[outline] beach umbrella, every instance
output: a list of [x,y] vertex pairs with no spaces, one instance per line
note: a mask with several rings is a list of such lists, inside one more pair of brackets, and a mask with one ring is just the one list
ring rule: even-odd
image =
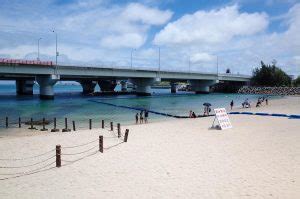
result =
[[211,106],[211,104],[209,103],[205,103],[202,105],[207,106]]

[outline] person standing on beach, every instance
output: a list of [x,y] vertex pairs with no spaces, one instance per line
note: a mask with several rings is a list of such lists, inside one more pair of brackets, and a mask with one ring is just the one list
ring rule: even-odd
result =
[[144,121],[143,115],[143,111],[141,111],[140,114],[140,123],[141,125]]
[[202,115],[207,116],[209,115],[208,109],[209,107],[208,106],[204,106],[204,114]]
[[266,101],[266,105],[268,105],[268,98],[266,98],[265,101]]
[[145,116],[145,123],[148,123],[148,119],[149,113],[146,109],[144,116]]
[[196,118],[197,117],[195,113],[196,112],[192,112],[192,114],[191,118]]
[[135,116],[136,124],[138,124],[139,118],[139,116],[137,112]]
[[230,103],[231,111],[234,105],[233,99]]
[[192,118],[192,110],[190,110],[189,114],[189,118]]

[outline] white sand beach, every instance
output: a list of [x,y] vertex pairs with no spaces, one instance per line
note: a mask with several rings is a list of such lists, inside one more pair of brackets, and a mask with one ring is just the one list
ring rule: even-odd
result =
[[[62,153],[71,153],[80,152],[95,147],[91,152],[96,151],[98,146],[98,135],[104,135],[104,154],[99,152],[76,162],[58,168],[54,168],[33,174],[4,180],[0,180],[0,198],[140,198],[274,198],[281,198],[296,199],[300,198],[300,119],[291,119],[279,117],[272,117],[248,115],[230,115],[233,128],[222,131],[209,129],[214,118],[182,119],[147,124],[122,127],[122,133],[126,127],[130,130],[128,142],[123,143],[110,132],[99,129],[65,133],[45,133],[28,136],[1,136],[0,141],[0,159],[28,157],[55,149],[55,145],[71,146],[95,140],[95,142],[82,147],[70,149],[62,148]],[[245,109],[244,111],[293,114],[300,114],[300,97],[288,97],[283,99],[271,100],[268,106],[264,105],[258,108]],[[39,157],[35,160],[13,161],[0,161],[0,166],[18,166],[38,162],[43,159]],[[26,171],[41,166],[37,165],[26,168],[0,168],[0,174]],[[80,158],[82,154],[75,156],[62,155],[62,160],[70,160]],[[45,158],[55,155],[55,150]],[[0,175],[0,178],[13,177]],[[46,163],[52,163],[52,158]]]

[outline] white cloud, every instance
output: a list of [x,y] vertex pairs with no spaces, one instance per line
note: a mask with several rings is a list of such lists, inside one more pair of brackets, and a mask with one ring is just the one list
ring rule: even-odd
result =
[[138,3],[132,3],[127,6],[123,12],[122,11],[121,17],[126,19],[129,21],[137,22],[141,22],[145,24],[154,25],[162,25],[169,21],[172,16],[172,12],[168,10],[164,11],[154,8],[150,8]]
[[213,56],[207,53],[194,53],[196,54],[192,54],[190,58],[191,63],[195,63],[208,62],[215,60],[215,56]]
[[197,42],[198,44],[205,43],[219,43],[226,42],[230,40],[235,36],[243,36],[252,35],[264,31],[268,25],[268,18],[266,14],[262,13],[240,13],[237,5],[223,8],[218,10],[206,11],[198,11],[191,15],[185,15],[176,21],[170,23],[161,31],[155,36],[154,43],[159,45],[178,44],[184,45],[185,44],[189,44]]
[[102,39],[101,40],[101,45],[106,47],[109,48],[122,48],[120,47],[129,48],[138,48],[144,44],[146,40],[146,36],[144,35],[139,34],[135,33],[125,33],[127,34],[115,35],[111,35],[107,36]]
[[[109,4],[108,1],[102,0],[101,1],[91,0],[86,1],[80,0],[70,4],[59,5],[53,4],[52,0],[44,0],[43,5],[29,4],[24,4],[24,11],[20,12],[16,9],[16,13],[22,13],[9,18],[7,12],[10,8],[9,4],[5,6],[5,13],[0,14],[0,26],[9,26],[20,27],[20,29],[29,30],[33,32],[32,36],[42,30],[49,31],[49,29],[55,29],[59,34],[60,38],[60,42],[77,42],[91,44],[100,48],[138,48],[144,45],[147,40],[149,30],[154,26],[162,25],[169,21],[172,16],[172,12],[168,10],[163,10],[138,3],[131,3],[123,5],[119,5]],[[26,39],[18,41],[19,45],[23,45]],[[33,17],[29,14],[32,12],[38,17]],[[4,44],[5,41],[2,42],[0,37],[0,43]],[[46,6],[48,2],[48,8]],[[62,39],[63,34],[64,40]]]

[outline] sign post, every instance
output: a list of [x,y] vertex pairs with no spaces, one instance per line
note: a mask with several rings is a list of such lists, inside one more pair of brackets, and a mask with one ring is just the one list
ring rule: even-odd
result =
[[214,127],[214,123],[217,118],[217,120],[220,126],[221,130],[232,128],[232,126],[229,118],[225,108],[216,108],[215,110],[214,108],[215,116],[215,117],[212,127]]

